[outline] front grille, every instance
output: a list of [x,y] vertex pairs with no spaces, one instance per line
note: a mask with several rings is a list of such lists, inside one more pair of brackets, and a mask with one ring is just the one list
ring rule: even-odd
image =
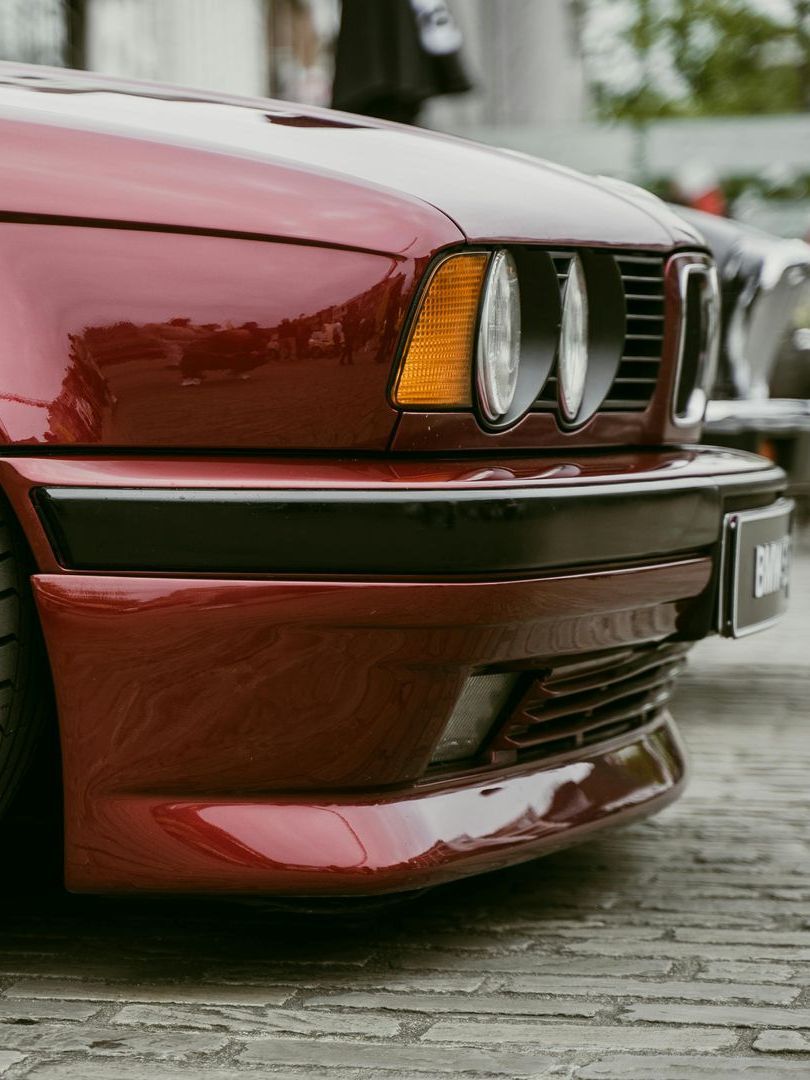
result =
[[657,383],[662,355],[664,328],[664,298],[663,261],[659,256],[621,255],[615,257],[625,291],[626,318],[626,332],[623,354],[616,377],[608,397],[602,405],[603,409],[622,410],[643,409],[649,403]]
[[688,644],[679,644],[630,649],[562,660],[534,679],[500,725],[487,749],[495,761],[514,756],[517,760],[547,758],[573,753],[639,729],[660,717],[670,699],[674,680],[684,667]]
[[[622,355],[616,375],[608,393],[598,411],[643,411],[651,400],[658,380],[662,356],[664,329],[664,260],[661,256],[638,252],[616,252],[613,257],[622,280],[625,301],[626,329]],[[553,369],[534,405],[537,410],[554,410],[557,402],[557,380]],[[554,250],[549,253],[553,261],[562,295],[574,250]]]

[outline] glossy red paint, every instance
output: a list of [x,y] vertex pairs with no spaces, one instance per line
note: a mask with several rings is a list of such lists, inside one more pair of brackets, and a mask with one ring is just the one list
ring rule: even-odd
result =
[[[394,434],[397,414],[387,401],[387,389],[401,328],[425,261],[305,245],[114,229],[0,223],[0,314],[4,343],[0,356],[0,437],[7,443],[167,447],[384,450]],[[496,437],[483,431],[471,414],[403,414],[392,449],[424,452],[445,449],[529,448],[628,442],[661,443],[690,432],[675,432],[669,421],[669,391],[674,373],[675,335],[666,336],[660,390],[644,415],[602,414],[574,434],[562,432],[549,414],[531,414],[513,429]]]
[[[328,791],[406,783],[421,777],[466,675],[475,668],[661,639],[676,632],[689,601],[701,596],[711,577],[711,560],[697,558],[646,568],[502,582],[353,582],[262,581],[63,575],[35,577],[35,589],[52,662],[62,718],[66,773],[72,773],[72,747],[81,746],[76,771],[90,790],[110,788],[179,791]],[[581,596],[588,595],[590,610],[581,612]]]
[[677,358],[678,297],[673,292],[666,329],[659,387],[645,413],[601,413],[576,432],[562,431],[551,414],[531,413],[513,428],[497,436],[483,431],[471,413],[402,414],[400,423],[386,393],[404,319],[427,261],[312,245],[133,230],[0,222],[0,324],[3,328],[0,373],[0,439],[7,443],[160,447],[385,450],[420,452],[558,447],[632,443],[654,445],[698,437],[698,429],[676,429],[671,420],[671,394]]
[[[434,247],[461,241],[464,235],[443,213],[399,191],[390,191],[325,170],[261,153],[262,143],[274,130],[262,113],[252,110],[246,115],[255,122],[255,146],[238,153],[212,136],[217,120],[238,118],[238,110],[205,106],[199,119],[206,131],[197,145],[181,132],[151,131],[133,119],[129,127],[112,120],[111,103],[120,117],[150,109],[149,98],[76,92],[37,93],[34,85],[11,89],[0,80],[0,140],[5,150],[0,162],[1,214],[46,219],[56,217],[79,224],[116,223],[197,232],[224,232],[417,257]],[[84,119],[71,107],[83,100],[100,113],[98,120]],[[180,106],[180,128],[191,124],[194,105]],[[172,104],[152,101],[157,110],[158,128]]]
[[52,667],[60,721],[65,788],[67,881],[72,889],[97,891],[134,889],[317,892],[382,891],[436,882],[530,857],[625,815],[650,812],[677,792],[684,767],[668,720],[584,754],[583,759],[457,776],[430,773],[428,763],[466,676],[491,665],[541,668],[545,659],[706,633],[713,576],[713,558],[701,553],[646,565],[557,573],[527,579],[434,581],[295,580],[87,574],[64,571],[56,562],[30,501],[35,486],[357,489],[607,485],[633,477],[642,483],[693,482],[732,474],[744,485],[767,470],[761,458],[725,451],[691,449],[595,456],[436,460],[241,459],[8,457],[0,460],[0,477],[39,563],[33,584]]
[[[723,497],[770,499],[781,480],[761,459],[721,451],[661,448],[698,435],[669,421],[678,319],[677,297],[669,296],[661,383],[646,413],[599,417],[577,433],[563,435],[550,416],[531,416],[503,436],[484,435],[471,415],[397,415],[385,395],[407,309],[430,258],[467,242],[608,245],[662,252],[701,245],[684,224],[646,196],[524,158],[425,133],[298,106],[131,84],[80,74],[0,64],[0,439],[0,484],[25,532],[37,567],[32,582],[52,669],[60,723],[65,787],[67,881],[73,889],[98,891],[367,892],[417,887],[532,857],[606,824],[655,810],[680,789],[684,760],[667,714],[568,758],[437,771],[429,762],[467,676],[493,668],[540,673],[556,658],[704,636],[712,626]],[[402,491],[561,486],[574,501],[578,487],[639,480],[638,496],[668,482],[712,490],[722,477],[734,480],[703,498],[703,531],[664,539],[658,558],[530,576],[400,580],[196,574],[82,573],[62,568],[32,504],[32,487],[53,486]],[[602,444],[659,446],[595,455],[576,450]],[[611,526],[620,541],[626,533],[618,512]]]
[[[226,833],[286,830],[307,817],[303,807],[287,818],[273,811],[277,799],[318,807],[356,789],[367,806],[389,802],[388,789],[399,788],[409,804],[402,826],[411,818],[432,822],[429,846],[458,843],[456,807],[482,806],[482,820],[465,823],[473,865],[478,847],[493,848],[491,816],[486,799],[464,797],[417,806],[418,785],[465,676],[480,665],[520,661],[667,637],[709,585],[711,559],[691,559],[654,567],[510,582],[422,583],[297,582],[36,575],[34,587],[53,670],[60,718],[66,798],[67,879],[72,888],[174,888],[174,855],[182,822],[196,834],[194,863],[201,872],[206,849],[196,824],[200,804],[212,807],[213,820],[228,821]],[[650,797],[647,784],[657,768],[642,747],[627,752],[645,763],[642,781],[625,771],[624,800]],[[269,857],[249,887],[285,888],[277,860]],[[533,784],[524,780],[504,802],[518,818]],[[212,853],[200,885],[213,888],[222,853]],[[236,867],[218,885],[238,889],[248,884]],[[305,869],[313,840],[305,838],[296,865]],[[326,836],[309,876],[324,868]],[[655,791],[662,794],[676,781],[658,776]],[[317,888],[347,885],[345,879],[327,877]],[[132,830],[125,840],[119,828],[128,820]],[[312,810],[310,826],[325,817]]]
[[550,415],[533,414],[497,438],[481,429],[472,414],[403,414],[398,429],[387,391],[408,306],[430,256],[462,242],[615,245],[663,251],[702,242],[658,202],[628,187],[604,184],[548,164],[412,129],[282,103],[230,98],[38,68],[0,66],[0,326],[0,439],[8,442],[119,447],[399,451],[420,452],[661,443],[698,437],[698,430],[676,432],[669,422],[677,312],[671,311],[660,387],[646,413],[598,416],[577,432],[562,432]]
[[649,814],[676,797],[684,782],[684,758],[675,729],[666,721],[625,746],[592,754],[584,760],[529,772],[492,776],[472,784],[399,794],[336,796],[317,802],[295,798],[168,800],[156,794],[103,795],[86,807],[89,819],[78,826],[68,858],[68,883],[73,890],[203,892],[274,893],[298,895],[383,893],[433,885],[533,858],[583,839],[597,829]]
[[[9,120],[0,134],[5,149],[1,174],[7,211],[156,222],[306,238],[396,252],[410,251],[425,229],[459,237],[453,222],[468,240],[610,244],[659,248],[702,245],[699,235],[657,200],[628,186],[603,182],[536,159],[413,128],[289,103],[234,97],[52,69],[7,64],[0,67],[0,114]],[[25,129],[15,133],[14,120]]]
[[385,449],[397,417],[385,398],[391,360],[419,266],[415,260],[304,245],[110,229],[0,224],[0,322],[4,344],[0,354],[0,415],[5,442],[128,446],[241,447]]

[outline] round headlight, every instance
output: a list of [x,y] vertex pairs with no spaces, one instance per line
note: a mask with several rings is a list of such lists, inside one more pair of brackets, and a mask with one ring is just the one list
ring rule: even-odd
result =
[[579,256],[574,255],[570,264],[562,301],[562,313],[558,361],[558,378],[560,402],[563,415],[567,421],[574,422],[580,411],[585,391],[588,363],[588,298],[584,270]]
[[517,386],[520,355],[521,326],[519,289],[517,271],[514,260],[507,250],[498,250],[491,261],[484,289],[477,351],[476,382],[480,407],[486,419],[494,423],[504,419],[512,406]]

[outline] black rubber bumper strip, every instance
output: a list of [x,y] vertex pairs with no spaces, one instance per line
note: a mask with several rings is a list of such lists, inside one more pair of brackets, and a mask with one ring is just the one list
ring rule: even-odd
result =
[[55,487],[35,489],[33,499],[60,563],[70,569],[96,571],[342,575],[424,575],[448,577],[468,575],[519,574],[558,567],[623,562],[701,551],[719,540],[725,495],[758,497],[758,505],[785,485],[780,469],[702,481],[625,482],[607,485],[461,490],[278,490],[146,489]]

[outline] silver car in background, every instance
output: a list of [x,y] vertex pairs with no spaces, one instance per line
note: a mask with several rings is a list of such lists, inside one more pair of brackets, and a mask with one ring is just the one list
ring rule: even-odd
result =
[[735,221],[678,206],[677,211],[702,232],[717,261],[722,297],[722,337],[715,389],[706,411],[705,442],[753,450],[774,458],[788,473],[793,493],[810,502],[810,245],[800,240],[780,238]]

